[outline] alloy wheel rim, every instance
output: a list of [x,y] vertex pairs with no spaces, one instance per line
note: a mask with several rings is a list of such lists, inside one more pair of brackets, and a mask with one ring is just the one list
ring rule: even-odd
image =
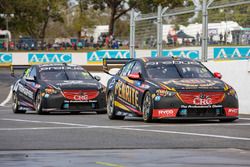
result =
[[143,116],[144,120],[147,120],[149,116],[150,112],[150,107],[151,105],[149,96],[147,95],[145,98],[143,105]]
[[38,94],[36,100],[36,107],[38,111],[39,109],[41,104],[39,103],[41,103],[41,99],[40,94]]
[[108,104],[108,114],[111,115],[113,114],[113,104],[114,106],[113,101],[113,95],[111,94],[109,95]]
[[13,102],[14,100],[13,105],[14,110],[18,109],[17,108],[17,102],[18,104],[16,95],[14,95],[14,99]]

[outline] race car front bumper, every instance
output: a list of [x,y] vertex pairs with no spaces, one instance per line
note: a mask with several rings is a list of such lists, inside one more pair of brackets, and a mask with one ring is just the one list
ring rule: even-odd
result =
[[153,113],[152,115],[153,119],[229,119],[227,118],[237,119],[239,114],[239,112],[238,108],[222,108],[224,107],[216,108],[209,108],[206,106],[199,106],[199,108],[177,108],[157,109],[153,109]]
[[49,112],[54,112],[52,111],[61,112],[83,112],[96,111],[96,112],[100,111],[105,111],[106,109],[106,98],[104,93],[101,93],[94,99],[83,101],[70,100],[65,98],[62,94],[58,93],[59,94],[51,94],[53,95],[44,94],[42,99],[42,111]]

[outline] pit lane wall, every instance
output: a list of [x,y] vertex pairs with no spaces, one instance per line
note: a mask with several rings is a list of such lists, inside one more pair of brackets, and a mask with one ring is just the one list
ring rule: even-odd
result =
[[[248,108],[250,95],[250,46],[244,47],[208,47],[208,57],[209,61],[204,64],[213,72],[220,72],[223,76],[223,80],[235,88],[238,94],[240,105],[240,113],[250,114],[250,109]],[[85,53],[76,53],[64,52],[60,53],[56,52],[27,52],[0,52],[0,67],[4,66],[17,65],[28,65],[44,63],[69,63],[81,65],[86,66],[93,66],[93,67],[102,65],[102,58],[106,57],[113,58],[130,58],[129,50],[100,50],[100,51]],[[175,56],[188,57],[194,59],[201,59],[201,47],[191,47],[183,48],[185,47],[171,50],[163,50],[162,53],[163,56]],[[157,55],[156,50],[136,50],[135,56],[138,58],[141,57],[156,57]],[[105,86],[110,76],[101,72],[95,72],[92,74],[101,76],[101,81]]]

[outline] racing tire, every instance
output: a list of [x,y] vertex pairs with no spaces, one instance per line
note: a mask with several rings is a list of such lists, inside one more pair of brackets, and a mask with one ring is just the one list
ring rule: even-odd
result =
[[145,122],[147,123],[152,122],[152,109],[153,111],[152,103],[153,105],[152,101],[152,97],[150,92],[146,92],[143,99],[142,106],[142,111],[144,123]]
[[19,109],[19,105],[18,102],[19,104],[18,98],[16,94],[17,93],[13,93],[13,100],[12,107],[13,113],[18,114],[23,114],[27,111],[25,110],[21,110]]
[[107,103],[107,110],[108,118],[111,120],[123,120],[124,118],[124,116],[117,116],[116,113],[116,108],[114,102],[114,96],[113,92],[111,92],[108,94]]
[[82,112],[78,111],[73,111],[69,113],[72,115],[78,115]]
[[232,122],[236,120],[236,118],[229,118],[227,119],[220,119],[219,121],[223,123],[226,123],[229,122],[227,123]]
[[107,114],[107,111],[105,110],[101,111],[96,111],[96,114],[99,114],[97,115],[102,114]]
[[35,103],[35,109],[37,113],[37,114],[42,115],[42,114],[46,114],[46,113],[42,111],[42,96],[40,91],[38,91],[36,96]]

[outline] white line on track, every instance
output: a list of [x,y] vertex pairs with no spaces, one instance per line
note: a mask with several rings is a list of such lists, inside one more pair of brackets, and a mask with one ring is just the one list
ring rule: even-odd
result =
[[219,138],[228,139],[239,140],[250,141],[250,138],[238,137],[229,136],[219,135],[208,134],[194,133],[185,132],[175,131],[171,131],[159,130],[143,129],[127,128],[114,128],[116,127],[112,128],[112,129],[125,130],[135,131],[146,132],[162,133],[169,134],[178,134],[182,135],[197,136],[206,137]]
[[116,126],[108,126],[94,125],[80,124],[72,123],[56,122],[42,121],[30,120],[18,119],[2,118],[0,120],[7,121],[25,122],[31,123],[50,124],[63,125],[74,126],[87,127],[94,128],[98,127],[109,128],[115,127],[122,128],[135,128],[152,127],[188,127],[205,126],[250,126],[250,123],[218,123],[200,124],[169,124],[159,125],[161,124],[155,125],[156,124],[148,125],[134,125]]
[[12,91],[13,87],[11,85],[10,90],[10,91],[7,97],[0,105],[1,106],[3,107],[4,106],[11,100],[12,95]]
[[36,123],[40,123],[51,124],[62,125],[77,126],[83,127],[88,126],[86,127],[91,126],[96,126],[94,125],[79,124],[71,123],[56,122],[41,121],[28,120],[16,119],[3,118],[1,119],[0,120],[11,121],[21,122]]
[[[145,129],[131,128],[119,126],[99,126],[95,125],[77,124],[70,123],[54,122],[40,121],[24,120],[18,119],[14,119],[2,118],[4,119],[0,119],[0,120],[13,121],[24,122],[37,123],[41,123],[63,125],[78,126],[75,128],[80,128],[78,129],[85,128],[101,128],[106,129],[125,130],[133,131],[146,132],[160,133],[169,134],[177,134],[182,135],[197,136],[204,137],[219,138],[226,139],[239,140],[250,141],[250,138],[240,137],[229,136],[221,135],[206,134],[198,133],[194,133],[178,131],[169,131],[163,130]],[[50,129],[54,127],[49,127],[47,128]],[[74,128],[76,127],[72,127],[70,128]],[[33,130],[37,130],[39,129],[35,129]],[[151,126],[154,127],[154,126],[155,125]]]
[[172,124],[156,125],[139,125],[123,126],[118,126],[121,128],[131,128],[136,127],[134,128],[145,127],[192,127],[207,126],[250,126],[250,123],[211,123],[209,124]]
[[91,128],[89,127],[36,127],[32,128],[0,128],[0,131],[12,131],[27,130],[51,130],[66,129],[80,129]]
[[240,118],[240,120],[250,120],[250,118]]

